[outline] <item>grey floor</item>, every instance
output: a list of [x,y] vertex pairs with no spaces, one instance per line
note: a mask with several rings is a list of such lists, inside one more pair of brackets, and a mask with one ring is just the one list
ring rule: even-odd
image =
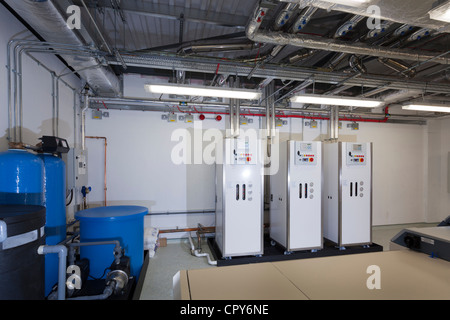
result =
[[[157,248],[155,255],[149,259],[149,264],[145,275],[144,282],[140,297],[141,300],[173,300],[172,286],[173,282],[173,276],[180,270],[188,270],[206,268],[216,268],[213,266],[209,265],[206,257],[195,257],[190,254],[190,243],[188,238],[185,238],[177,240],[169,240],[166,247],[161,247]],[[421,227],[436,226],[437,223],[426,224],[421,222],[420,224],[412,224],[381,226],[374,226],[372,234],[373,242],[383,246],[383,251],[389,251],[389,241],[399,232],[404,228],[413,227]],[[202,251],[210,253],[210,249],[205,240],[202,241]],[[196,246],[197,239],[194,237],[193,241]]]

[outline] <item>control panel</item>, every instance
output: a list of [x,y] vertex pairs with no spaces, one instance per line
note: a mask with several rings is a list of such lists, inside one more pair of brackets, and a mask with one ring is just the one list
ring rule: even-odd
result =
[[252,144],[249,140],[245,139],[236,139],[234,142],[234,148],[232,145],[232,160],[233,158],[232,164],[247,165],[252,165],[256,164],[257,157],[255,145],[257,144]]
[[366,164],[366,157],[367,155],[366,144],[350,143],[348,145],[347,143],[347,148],[346,153],[347,165],[357,165],[361,166],[361,165],[365,166]]
[[295,145],[295,165],[317,165],[318,161],[317,150],[316,144],[312,143],[307,143],[297,142]]

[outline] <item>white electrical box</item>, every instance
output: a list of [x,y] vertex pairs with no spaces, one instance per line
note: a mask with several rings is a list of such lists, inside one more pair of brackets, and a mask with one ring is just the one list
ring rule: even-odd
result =
[[[236,256],[259,255],[263,254],[263,182],[264,174],[261,154],[261,147],[260,140],[250,140],[243,138],[228,138],[223,140],[223,158],[216,161],[216,218],[215,241],[224,258],[229,258]],[[216,149],[216,154],[220,153]]]
[[272,240],[284,247],[287,251],[312,250],[323,249],[322,224],[322,142],[285,141],[280,143],[279,168],[278,172],[270,177],[271,198],[270,203],[270,236]]
[[67,166],[66,164],[67,172],[68,188],[72,189],[73,188],[80,188],[88,185],[87,170],[87,150],[83,150],[78,148],[73,148],[69,150],[67,157]]
[[369,245],[372,241],[372,143],[357,143],[337,142],[337,143],[324,143],[324,185],[322,201],[323,207],[324,237],[342,247],[354,245]]

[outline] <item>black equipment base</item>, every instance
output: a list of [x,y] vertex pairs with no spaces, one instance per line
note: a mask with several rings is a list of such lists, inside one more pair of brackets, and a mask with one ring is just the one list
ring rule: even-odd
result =
[[343,249],[341,249],[334,244],[325,239],[324,242],[323,249],[312,252],[311,250],[305,251],[295,251],[285,255],[285,249],[277,244],[272,245],[270,237],[267,234],[264,238],[264,253],[260,256],[244,256],[234,257],[226,259],[222,257],[222,254],[213,237],[208,238],[207,242],[214,258],[217,262],[217,266],[224,266],[244,264],[254,263],[279,261],[300,259],[332,256],[341,255],[364,253],[383,251],[383,247],[377,244],[373,243],[367,246],[348,246]]

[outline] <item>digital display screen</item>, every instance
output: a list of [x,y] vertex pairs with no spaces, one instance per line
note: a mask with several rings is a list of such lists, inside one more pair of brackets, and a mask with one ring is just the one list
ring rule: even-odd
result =
[[353,151],[362,151],[362,145],[360,144],[357,144],[353,145]]
[[310,143],[304,143],[306,144],[301,144],[301,151],[312,151],[312,144]]

